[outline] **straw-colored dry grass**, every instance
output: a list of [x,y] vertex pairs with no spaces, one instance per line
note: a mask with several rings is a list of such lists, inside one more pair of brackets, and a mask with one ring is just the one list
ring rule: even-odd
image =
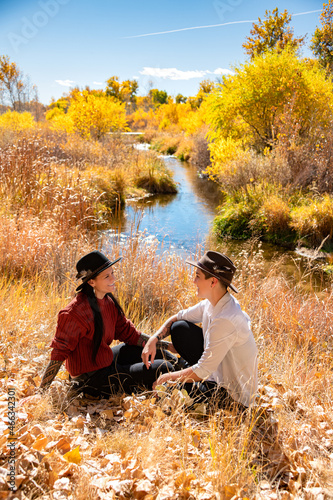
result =
[[176,186],[164,163],[152,152],[138,151],[118,136],[111,137],[103,143],[84,141],[76,137],[53,134],[47,130],[39,130],[23,135],[18,135],[14,143],[6,143],[0,150],[0,213],[6,216],[21,217],[24,210],[24,217],[35,217],[42,220],[51,220],[64,232],[71,228],[86,230],[96,229],[116,214],[124,206],[125,198],[138,188],[147,193],[165,193],[176,192]]
[[[272,264],[267,271],[260,252],[250,246],[236,257],[238,270],[235,282],[243,309],[249,313],[259,350],[260,385],[257,405],[243,418],[227,411],[189,413],[185,411],[178,391],[170,399],[158,400],[147,392],[127,397],[120,394],[108,401],[67,400],[68,376],[64,370],[59,373],[47,395],[40,399],[23,400],[35,392],[49,357],[49,345],[55,329],[57,313],[73,297],[75,288],[74,271],[75,261],[85,253],[102,245],[94,231],[86,232],[82,223],[72,225],[67,217],[61,225],[52,211],[36,213],[37,200],[34,175],[24,176],[23,170],[20,180],[32,179],[30,186],[22,185],[29,208],[14,211],[14,197],[10,197],[12,204],[1,203],[0,247],[1,251],[0,314],[0,498],[43,499],[171,499],[304,499],[331,498],[333,494],[332,458],[333,448],[333,414],[331,398],[333,375],[332,309],[333,297],[331,286],[319,294],[304,291],[297,283],[288,281],[281,272],[281,261]],[[115,267],[118,297],[128,316],[143,332],[152,333],[170,315],[195,303],[197,299],[190,269],[181,258],[134,234],[121,249],[118,242],[107,246],[110,256],[115,257],[122,253],[123,259]],[[15,409],[15,458],[17,495],[10,495],[6,476],[10,458],[8,426],[10,395],[25,403]],[[16,203],[25,203],[18,196],[18,187],[8,183],[8,191],[17,195]],[[57,198],[56,214],[66,207],[65,200]],[[11,162],[16,173],[22,167]],[[36,165],[42,159],[37,154]]]
[[[233,498],[318,498],[332,495],[333,479],[331,471],[333,414],[331,400],[333,353],[331,314],[333,298],[330,290],[323,291],[320,297],[302,292],[279,273],[279,263],[264,274],[261,253],[244,252],[238,258],[239,271],[235,283],[240,290],[239,299],[243,307],[251,316],[259,350],[260,398],[250,414],[242,419],[228,412],[217,412],[205,417],[187,413],[174,401],[171,409],[156,401],[149,394],[125,399],[120,395],[108,402],[77,401],[69,405],[65,402],[66,376],[61,374],[48,397],[38,404],[32,402],[23,408],[17,428],[25,425],[19,437],[17,451],[19,463],[28,452],[37,460],[34,477],[23,482],[21,488],[28,498],[51,498],[51,491],[63,494],[68,490],[77,498]],[[75,286],[71,280],[60,287],[49,273],[48,279],[32,278],[13,281],[3,278],[0,283],[1,313],[1,354],[7,377],[1,379],[1,400],[5,404],[8,387],[15,387],[17,399],[33,393],[48,358],[48,346],[54,331],[57,311],[70,299]],[[122,252],[123,259],[115,268],[118,279],[118,295],[128,315],[144,331],[153,332],[168,315],[195,302],[195,291],[191,284],[191,271],[180,258],[167,252],[158,255],[156,246],[133,235]],[[63,437],[71,450],[80,446],[81,464],[70,464],[61,456],[65,448],[50,453],[52,442],[58,443]],[[35,425],[48,438],[43,442],[37,440]],[[2,466],[6,467],[6,446],[2,441]],[[109,253],[115,256],[120,251],[116,243]]]

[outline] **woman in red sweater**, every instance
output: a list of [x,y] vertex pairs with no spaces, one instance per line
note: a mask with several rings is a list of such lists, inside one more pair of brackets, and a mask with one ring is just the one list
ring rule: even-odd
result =
[[[115,286],[115,279],[112,267],[120,258],[112,262],[99,251],[93,251],[80,259],[76,264],[77,278],[83,279],[77,290],[78,294],[64,309],[59,312],[56,332],[51,344],[52,349],[50,361],[44,373],[40,387],[43,391],[50,386],[64,361],[72,381],[74,392],[78,393],[83,392],[92,396],[108,397],[112,393],[120,390],[130,393],[138,387],[144,387],[151,389],[153,384],[160,375],[169,371],[173,371],[173,363],[177,360],[169,352],[167,357],[170,361],[163,360],[161,350],[157,359],[147,368],[141,360],[142,349],[149,337],[136,329],[130,320],[126,318],[122,309],[113,294]],[[116,339],[123,342],[111,348],[110,344]]]

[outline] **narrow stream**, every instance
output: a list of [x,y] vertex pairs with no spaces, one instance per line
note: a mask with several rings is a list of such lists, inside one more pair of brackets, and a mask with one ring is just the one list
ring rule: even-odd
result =
[[[124,211],[119,219],[113,219],[111,228],[103,232],[104,246],[106,251],[109,242],[117,238],[120,244],[126,245],[126,239],[138,230],[144,240],[158,240],[160,250],[170,250],[184,257],[193,257],[201,245],[203,249],[211,232],[213,220],[217,212],[217,208],[222,202],[222,197],[217,185],[213,182],[199,177],[196,168],[188,163],[184,163],[171,156],[162,157],[174,175],[174,179],[178,186],[178,193],[174,195],[156,195],[134,201],[128,201]],[[291,277],[305,289],[320,291],[330,283],[321,272],[316,274],[308,272],[307,260],[292,251],[288,251],[278,246],[265,243],[259,243],[268,270],[275,258],[285,256],[280,268],[287,276]],[[248,242],[231,240],[214,243],[214,249],[227,253],[231,258],[235,257],[248,246]]]
[[163,249],[167,248],[182,254],[187,254],[195,253],[198,245],[204,245],[206,239],[210,232],[212,222],[216,213],[216,209],[222,200],[220,192],[215,183],[199,177],[195,168],[187,163],[183,163],[174,157],[163,156],[164,160],[174,175],[174,179],[178,187],[178,193],[174,195],[156,195],[135,201],[128,201],[123,216],[112,224],[112,229],[108,231],[110,239],[113,235],[120,234],[123,239],[129,236],[133,230],[133,226],[139,225],[139,229],[143,234],[145,238],[157,239],[159,243],[163,244]]

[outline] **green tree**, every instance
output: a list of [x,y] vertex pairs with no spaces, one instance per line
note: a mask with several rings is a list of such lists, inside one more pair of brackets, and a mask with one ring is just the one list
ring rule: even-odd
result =
[[168,95],[166,91],[164,91],[157,89],[151,89],[149,92],[149,96],[155,106],[158,106],[162,104],[166,104],[168,101]]
[[329,0],[326,4],[323,5],[323,11],[320,16],[321,22],[321,27],[317,27],[317,28],[311,41],[311,48],[316,57],[318,58],[321,64],[331,72],[333,72],[333,1]]
[[120,97],[120,91],[121,85],[119,81],[119,77],[117,76],[113,76],[107,80],[106,95],[110,97],[114,97],[116,99],[121,100]]
[[212,140],[225,139],[240,140],[261,150],[267,147],[271,147],[279,135],[282,121],[288,112],[291,118],[297,120],[300,138],[306,137],[308,133],[314,134],[316,127],[327,127],[332,122],[333,102],[332,98],[333,86],[332,81],[326,78],[325,71],[313,60],[310,65],[306,60],[299,60],[294,52],[288,49],[281,52],[268,52],[259,56],[235,69],[235,74],[224,77],[223,83],[208,97],[207,106],[207,119],[211,128],[210,136]]
[[134,103],[136,98],[136,94],[138,90],[138,82],[135,80],[126,80],[122,82],[120,91],[121,97],[122,102],[129,102]]
[[293,48],[295,51],[304,43],[305,37],[294,37],[293,29],[289,26],[291,19],[291,15],[289,15],[286,9],[280,14],[278,8],[275,8],[272,12],[265,10],[265,19],[258,18],[258,23],[253,23],[250,35],[242,45],[246,52],[250,57],[251,59],[269,50],[276,49],[274,50],[280,51],[287,47]]
[[175,102],[178,104],[182,103],[186,103],[187,99],[187,97],[186,97],[179,93],[179,94],[176,95]]

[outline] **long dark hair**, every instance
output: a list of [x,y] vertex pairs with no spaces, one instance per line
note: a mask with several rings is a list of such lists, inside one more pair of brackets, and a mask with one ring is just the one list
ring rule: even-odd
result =
[[[93,288],[87,283],[85,283],[82,289],[82,293],[86,295],[88,299],[89,304],[93,312],[94,322],[93,350],[92,351],[92,360],[95,365],[96,361],[96,357],[102,340],[103,335],[104,327],[103,321],[101,313]],[[120,315],[124,315],[124,311],[112,293],[106,294],[111,298],[115,305],[117,310]]]

